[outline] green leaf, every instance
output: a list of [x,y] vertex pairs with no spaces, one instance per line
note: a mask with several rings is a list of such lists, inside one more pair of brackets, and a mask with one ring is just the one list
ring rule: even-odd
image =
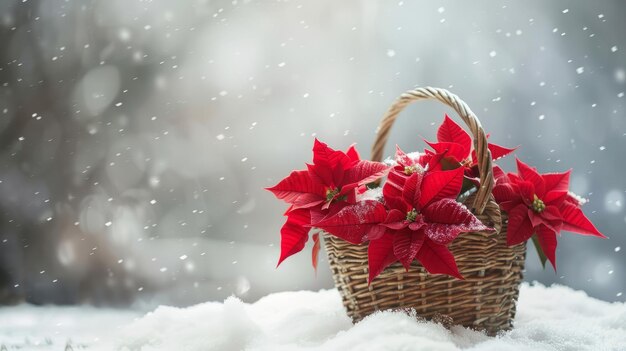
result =
[[477,189],[473,182],[469,180],[470,179],[464,177],[463,183],[459,196],[457,197],[457,201],[461,203],[464,203],[467,198],[477,191]]
[[460,193],[462,194],[476,188],[476,187],[473,182],[469,179],[465,177],[464,176],[462,187]]
[[543,267],[545,270],[545,264],[547,260],[547,258],[540,245],[539,242],[538,238],[536,234],[535,233],[532,237],[532,240]]
[[442,165],[442,170],[451,170],[463,167],[461,163],[457,161],[456,160],[455,158],[446,156],[447,157],[443,157],[440,161],[441,167]]
[[380,187],[380,179],[373,182],[369,183],[366,184],[367,189],[374,189]]

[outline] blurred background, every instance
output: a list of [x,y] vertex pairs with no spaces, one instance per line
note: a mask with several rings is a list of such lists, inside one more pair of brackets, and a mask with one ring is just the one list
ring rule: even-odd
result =
[[[584,212],[610,240],[562,234],[557,253],[558,271],[542,268],[533,248],[529,249],[526,280],[564,284],[609,301],[624,301],[626,288],[625,189],[626,91],[626,3],[618,0],[594,2],[542,1],[475,3],[448,1],[256,1],[0,0],[0,304],[35,303],[118,305],[150,308],[157,304],[187,305],[236,295],[249,302],[275,291],[329,288],[333,285],[324,255],[317,276],[310,265],[310,246],[275,269],[285,206],[264,189],[310,161],[314,136],[341,150],[355,142],[363,157],[368,157],[379,119],[398,94],[415,86],[439,86],[457,93],[474,109],[494,142],[507,146],[522,145],[516,155],[545,172],[573,169],[571,188],[589,200]],[[449,108],[426,101],[405,110],[389,138],[407,151],[424,149],[422,137],[434,139],[436,128]],[[514,157],[499,163],[513,172]]]

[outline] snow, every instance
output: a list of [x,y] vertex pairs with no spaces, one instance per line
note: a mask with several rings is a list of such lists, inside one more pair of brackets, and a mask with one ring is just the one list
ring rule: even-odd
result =
[[397,163],[395,159],[391,157],[387,157],[384,161],[383,159],[383,163],[389,166],[393,167],[397,165]]
[[[414,151],[414,152],[407,153],[406,155],[410,158],[416,163],[419,161],[420,157],[424,155],[424,154],[418,151]],[[393,167],[397,166],[398,164],[394,157],[389,156],[384,160],[382,162],[387,165]]]
[[411,158],[414,162],[418,162],[418,161],[424,154],[418,151],[414,151],[407,154],[408,157]]
[[187,308],[161,307],[137,320],[138,312],[82,307],[38,307],[28,306],[8,307],[0,310],[0,347],[43,350],[62,349],[70,339],[74,349],[103,350],[135,350],[148,351],[171,350],[342,350],[466,350],[477,351],[520,350],[626,350],[626,303],[609,303],[588,297],[584,292],[557,285],[551,286],[523,284],[514,329],[495,338],[461,327],[454,327],[450,330],[431,322],[419,321],[405,314],[394,312],[380,312],[353,326],[343,309],[338,292],[334,290],[287,292],[271,294],[252,304],[245,303],[232,296],[223,302],[209,302]]
[[375,200],[379,201],[382,199],[383,195],[382,191],[382,187],[378,187],[374,188],[368,189],[366,191],[360,194],[357,194],[357,201]]
[[40,307],[28,305],[10,307],[1,307],[0,312],[0,350],[64,350],[79,349],[83,346],[95,345],[106,340],[111,340],[120,327],[125,326],[141,316],[141,312],[129,310],[106,309],[91,307],[68,307],[48,306]]

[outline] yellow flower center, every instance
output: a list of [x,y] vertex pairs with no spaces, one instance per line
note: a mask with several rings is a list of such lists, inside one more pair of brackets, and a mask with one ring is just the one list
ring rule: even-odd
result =
[[406,166],[405,165],[404,172],[406,175],[410,175],[416,172],[417,170],[418,169],[414,166]]
[[416,220],[418,213],[419,212],[415,209],[410,210],[412,211],[407,212],[406,219],[406,220],[410,222],[414,222]]
[[534,199],[532,205],[533,212],[540,213],[544,211],[546,207],[543,201],[536,196],[538,195],[534,195]]
[[329,201],[333,200],[335,196],[339,193],[339,189],[337,188],[330,188],[326,190],[326,197],[327,201]]

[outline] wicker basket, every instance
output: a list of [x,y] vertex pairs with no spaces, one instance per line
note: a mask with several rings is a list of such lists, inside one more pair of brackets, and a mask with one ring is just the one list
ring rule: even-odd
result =
[[372,160],[380,162],[390,129],[398,114],[411,102],[424,99],[435,99],[453,108],[470,129],[478,157],[481,180],[481,188],[463,202],[483,223],[496,229],[496,233],[463,233],[450,244],[449,248],[455,257],[458,268],[465,279],[460,280],[444,275],[430,275],[418,262],[414,262],[408,273],[399,263],[389,267],[368,285],[368,270],[367,245],[354,245],[330,235],[324,235],[324,242],[335,284],[341,294],[345,308],[352,319],[358,321],[377,310],[414,310],[417,316],[438,321],[448,325],[461,325],[486,332],[490,335],[511,328],[524,265],[526,248],[525,244],[510,247],[506,246],[506,216],[501,213],[491,194],[493,182],[491,155],[487,147],[486,135],[477,118],[465,103],[447,90],[427,87],[405,92],[391,107],[383,119],[372,152]]

